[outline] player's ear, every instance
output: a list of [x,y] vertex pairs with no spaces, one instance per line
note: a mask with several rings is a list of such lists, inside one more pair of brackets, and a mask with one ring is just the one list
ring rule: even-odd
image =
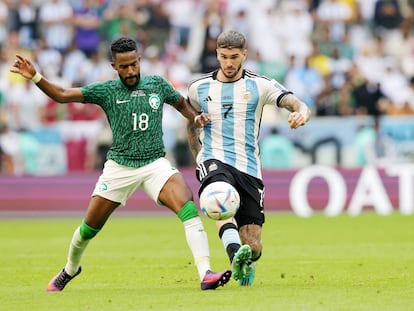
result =
[[242,52],[243,57],[243,61],[245,61],[247,57],[248,53],[248,50],[246,49],[245,48]]

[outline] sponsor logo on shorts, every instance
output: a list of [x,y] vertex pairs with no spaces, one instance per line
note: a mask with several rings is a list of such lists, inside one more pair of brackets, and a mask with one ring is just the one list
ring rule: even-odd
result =
[[210,172],[217,170],[218,168],[217,164],[214,162],[213,162],[209,165],[208,170]]

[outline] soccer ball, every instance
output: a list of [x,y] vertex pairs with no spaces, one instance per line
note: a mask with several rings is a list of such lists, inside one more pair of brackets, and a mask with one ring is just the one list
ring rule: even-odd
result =
[[214,220],[224,220],[233,217],[236,213],[239,207],[240,203],[240,199],[239,195],[237,191],[233,186],[226,182],[218,181],[219,182],[214,182],[206,186],[203,190],[200,196],[200,207],[203,213],[210,218]]

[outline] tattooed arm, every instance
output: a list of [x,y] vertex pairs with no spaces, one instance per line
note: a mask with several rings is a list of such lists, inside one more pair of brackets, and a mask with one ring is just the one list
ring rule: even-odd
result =
[[304,125],[309,120],[311,112],[307,105],[295,96],[291,94],[286,94],[288,95],[283,96],[278,104],[279,107],[284,108],[291,112],[288,118],[288,123],[289,121],[290,128],[295,129],[299,127]]
[[187,135],[189,147],[192,153],[194,159],[196,160],[197,155],[201,148],[201,145],[199,140],[199,136],[201,129],[195,125],[195,123],[188,121],[187,124]]

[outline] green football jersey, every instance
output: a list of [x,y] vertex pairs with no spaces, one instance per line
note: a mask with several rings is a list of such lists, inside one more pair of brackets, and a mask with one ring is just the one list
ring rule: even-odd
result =
[[131,167],[141,167],[154,161],[165,155],[162,126],[163,108],[164,103],[172,105],[176,103],[181,95],[178,91],[174,89],[170,83],[160,76],[142,76],[139,83],[134,89],[128,89],[119,79],[102,82],[98,82],[82,87],[81,89],[84,99],[84,103],[93,103],[101,106],[105,112],[111,128],[113,136],[112,146],[107,155],[107,159],[111,159],[120,164]]

